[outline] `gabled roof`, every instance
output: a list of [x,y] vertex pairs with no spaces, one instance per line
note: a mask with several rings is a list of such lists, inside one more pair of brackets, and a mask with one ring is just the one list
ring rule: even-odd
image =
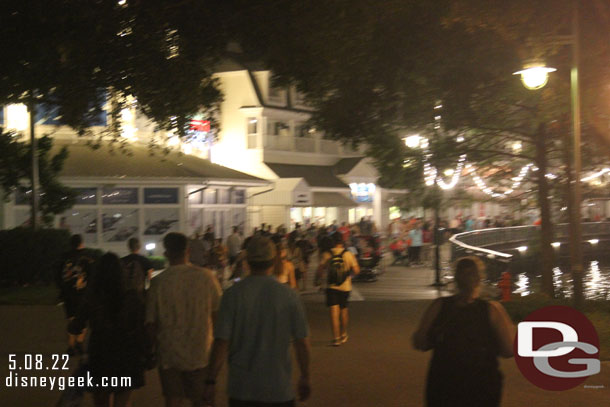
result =
[[365,158],[363,157],[350,157],[348,158],[344,158],[339,160],[334,166],[334,173],[338,175],[343,175],[347,174],[357,165]]
[[265,162],[265,163],[279,178],[304,178],[309,186],[314,187],[343,188],[350,188],[342,181],[335,175],[333,166],[300,165],[271,163]]
[[118,178],[116,179],[130,178],[193,179],[199,182],[206,181],[238,181],[251,184],[262,185],[268,184],[268,181],[215,164],[207,160],[173,151],[166,155],[160,152],[152,156],[147,146],[137,145],[130,145],[126,147],[129,155],[117,150],[113,151],[106,144],[95,150],[81,142],[70,144],[55,141],[53,150],[57,151],[65,145],[69,153],[60,176],[65,177]]

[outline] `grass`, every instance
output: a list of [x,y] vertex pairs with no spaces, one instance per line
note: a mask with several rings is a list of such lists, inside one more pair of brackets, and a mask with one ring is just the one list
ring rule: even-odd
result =
[[[586,301],[583,312],[595,327],[600,341],[600,360],[610,360],[610,302],[606,301]],[[529,296],[520,298],[503,304],[514,322],[517,323],[523,320],[532,312],[545,306],[556,305],[572,306],[572,301],[568,299],[549,299],[543,296],[534,294]]]
[[58,291],[56,287],[52,285],[30,285],[32,286],[14,287],[6,287],[0,288],[0,305],[56,305],[58,302]]

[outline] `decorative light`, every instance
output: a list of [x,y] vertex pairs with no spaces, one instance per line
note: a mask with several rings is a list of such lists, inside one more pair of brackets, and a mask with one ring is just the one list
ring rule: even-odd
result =
[[454,170],[452,169],[447,169],[444,171],[444,175],[447,176],[452,176],[454,174]]
[[156,244],[154,243],[147,243],[145,247],[146,250],[148,251],[152,251],[156,248]]
[[520,152],[522,149],[522,143],[519,141],[512,143],[512,147],[513,151],[518,152]]
[[463,136],[459,136],[456,138],[456,142],[460,143],[464,141],[465,140]]
[[592,245],[597,245],[599,243],[599,239],[590,239],[588,242]]
[[434,109],[438,109],[437,110],[442,108],[443,106],[442,104],[438,104],[434,106]]
[[404,138],[405,144],[407,147],[412,148],[416,148],[420,146],[421,137],[418,135],[413,135]]
[[517,247],[517,250],[521,253],[523,253],[527,251],[528,247],[526,246],[521,246]]
[[554,242],[550,245],[552,245],[552,247],[557,248],[559,248],[561,244],[560,242]]
[[556,71],[556,68],[547,67],[542,64],[534,64],[526,67],[525,69],[515,72],[514,75],[520,75],[523,84],[527,89],[534,90],[539,89],[545,86],[548,81],[548,73]]
[[29,114],[26,105],[22,104],[14,104],[6,106],[6,128],[11,130],[20,131],[24,131],[28,129],[29,125]]
[[596,178],[600,177],[605,174],[608,173],[610,173],[610,168],[605,168],[601,170],[586,177],[582,178],[581,179],[582,182],[587,182],[591,181]]
[[191,145],[189,144],[184,144],[182,147],[183,152],[188,155],[192,154],[193,149]]

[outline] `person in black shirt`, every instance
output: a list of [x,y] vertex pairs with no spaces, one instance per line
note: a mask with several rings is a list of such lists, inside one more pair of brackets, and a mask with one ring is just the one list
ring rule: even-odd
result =
[[[60,289],[60,299],[63,303],[67,320],[71,321],[74,317],[78,308],[82,301],[88,279],[94,260],[84,247],[83,240],[81,235],[76,234],[70,237],[70,246],[71,250],[63,255],[60,268],[57,273],[57,282]],[[84,330],[79,333],[68,333],[68,348],[67,353],[70,355],[83,352],[83,343],[87,332]]]
[[153,266],[149,259],[139,254],[141,247],[139,239],[133,237],[128,240],[128,246],[130,254],[120,259],[124,269],[125,287],[128,290],[134,290],[139,298],[143,301],[144,297],[146,282],[150,280],[153,270]]

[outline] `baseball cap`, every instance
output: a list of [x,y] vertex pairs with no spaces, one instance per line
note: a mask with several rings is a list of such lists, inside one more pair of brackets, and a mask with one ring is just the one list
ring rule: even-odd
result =
[[275,258],[276,254],[275,246],[269,238],[262,236],[253,236],[248,244],[247,249],[247,262],[262,262],[271,261]]

